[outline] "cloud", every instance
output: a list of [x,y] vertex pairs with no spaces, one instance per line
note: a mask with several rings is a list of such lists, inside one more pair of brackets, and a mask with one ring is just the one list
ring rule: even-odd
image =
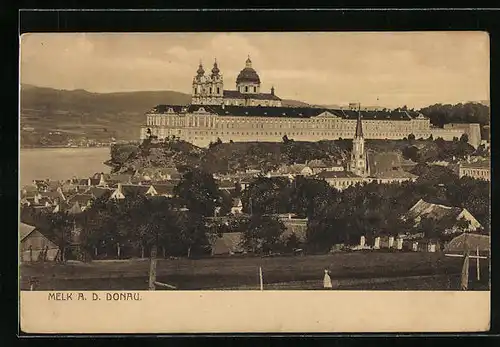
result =
[[208,73],[215,57],[224,76],[225,88],[232,89],[237,75],[244,66],[248,53],[261,78],[263,91],[274,85],[279,96],[318,104],[335,103],[345,100],[351,100],[372,103],[378,95],[397,105],[426,102],[433,103],[442,100],[487,99],[489,94],[489,38],[481,33],[412,33],[203,33],[99,34],[26,34],[21,37],[21,82],[63,89],[83,88],[92,91],[153,90],[170,89],[190,93],[192,79],[201,58]]

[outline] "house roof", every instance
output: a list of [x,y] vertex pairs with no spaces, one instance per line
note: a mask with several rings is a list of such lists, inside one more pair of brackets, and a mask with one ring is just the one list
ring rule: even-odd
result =
[[370,175],[375,178],[386,179],[407,178],[414,179],[412,178],[417,178],[418,176],[403,170],[399,169],[400,170],[394,170],[376,173],[375,175]]
[[291,164],[293,165],[286,166],[282,169],[285,173],[296,174],[300,174],[304,169],[309,168],[307,165],[303,164]]
[[22,241],[32,232],[36,229],[36,227],[25,223],[20,222],[19,225],[19,229],[20,241]]
[[26,185],[22,187],[22,190],[26,191],[27,193],[31,192],[36,193],[34,192],[38,192],[38,189],[36,185],[30,184],[31,185]]
[[396,152],[391,152],[377,153],[369,152],[367,155],[368,164],[371,175],[388,171],[393,171],[395,167],[398,170],[401,166],[401,156]]
[[52,190],[56,190],[58,188],[62,186],[62,182],[58,181],[56,181],[50,180],[52,181],[48,181],[47,184],[48,188]]
[[477,160],[479,161],[471,162],[464,162],[460,163],[460,167],[467,168],[489,169],[491,168],[491,162],[488,160]]
[[81,205],[80,205],[78,201],[75,201],[69,209],[67,209],[67,212],[70,214],[77,214],[82,213]]
[[104,174],[104,178],[107,182],[122,183],[127,183],[131,180],[133,175],[129,174],[106,174],[105,176]]
[[149,168],[144,168],[139,171],[139,174],[143,174],[141,175],[148,174],[157,174],[155,173],[162,174],[177,174],[180,172],[174,167],[167,167],[155,168],[147,167]]
[[321,179],[334,178],[361,178],[361,176],[359,176],[351,172],[347,171],[322,171],[316,175],[316,177]]
[[480,256],[482,252],[491,252],[491,245],[490,236],[470,233],[464,233],[454,238],[445,246],[444,251],[452,253],[463,253],[465,249],[471,251],[472,254],[479,248]]
[[144,185],[124,185],[126,184],[122,185],[122,192],[125,196],[136,195],[143,195],[149,190],[150,186]]
[[91,194],[86,193],[84,194],[76,194],[72,196],[68,199],[68,204],[71,205],[72,205],[77,202],[81,205],[86,205],[93,199],[93,195]]
[[100,182],[100,178],[90,178],[90,184],[93,186],[95,186],[99,184]]
[[313,159],[315,160],[311,160],[306,164],[311,168],[326,168],[327,166],[322,160],[318,159]]
[[217,238],[212,245],[212,249],[214,254],[223,254],[231,252],[241,252],[244,250],[241,244],[243,239],[243,233],[239,232],[231,232],[229,233],[223,233],[221,237]]
[[112,192],[113,191],[107,188],[95,187],[90,187],[89,189],[85,191],[85,194],[89,194],[90,195],[94,198],[99,198],[105,195],[106,194],[111,194]]
[[232,207],[240,207],[242,206],[242,202],[240,198],[235,198],[233,199],[232,200]]
[[41,192],[40,195],[43,198],[48,198],[52,200],[55,199],[63,199],[64,197],[62,194],[57,191],[50,191],[48,192]]
[[415,219],[418,217],[422,217],[433,218],[438,220],[443,218],[450,217],[457,218],[464,209],[457,207],[452,207],[439,204],[430,203],[421,199],[404,215],[408,218]]
[[153,187],[158,194],[161,195],[173,195],[175,185],[171,184],[153,184]]
[[235,189],[235,183],[233,181],[227,180],[219,180],[221,181],[217,181],[219,189]]

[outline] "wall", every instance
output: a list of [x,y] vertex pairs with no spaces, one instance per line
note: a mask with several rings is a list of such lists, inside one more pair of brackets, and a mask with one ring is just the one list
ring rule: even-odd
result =
[[443,128],[447,130],[460,130],[464,133],[468,135],[468,139],[469,139],[468,143],[472,145],[476,149],[481,143],[481,133],[480,124],[476,123],[451,123],[449,124],[445,124]]
[[[259,117],[250,117],[220,116],[201,111],[192,114],[184,113],[146,114],[146,125],[141,131],[141,139],[146,138],[146,129],[150,127],[153,134],[161,138],[174,135],[184,140],[199,146],[206,146],[220,138],[224,143],[232,140],[236,142],[254,141],[271,142],[280,142],[285,134],[291,139],[302,141],[335,140],[340,138],[351,139],[355,136],[356,119],[344,119],[336,117],[291,118],[285,117],[281,118]],[[393,120],[380,119],[382,120],[363,120],[363,130],[365,139],[387,139],[392,140],[405,138],[410,134],[414,134],[416,138],[428,138],[431,134],[435,138],[441,137],[449,142],[455,137],[459,138],[465,131],[461,128],[430,128],[429,119]],[[226,99],[233,103],[239,99]],[[474,134],[477,130],[473,130],[470,134]]]

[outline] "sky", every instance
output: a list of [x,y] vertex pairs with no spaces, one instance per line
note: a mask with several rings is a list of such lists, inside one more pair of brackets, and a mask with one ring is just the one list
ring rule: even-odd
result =
[[224,89],[235,89],[235,79],[249,55],[261,79],[261,92],[269,92],[274,85],[276,95],[284,99],[293,99],[315,104],[329,105],[356,102],[369,106],[397,107],[405,105],[418,108],[437,103],[452,103],[489,100],[489,35],[483,32],[361,32],[285,33],[49,33],[23,34],[21,38],[20,83],[66,90],[83,89],[92,92],[107,92],[169,90],[191,93],[192,79],[201,60],[207,72],[211,69],[215,58],[224,77]]

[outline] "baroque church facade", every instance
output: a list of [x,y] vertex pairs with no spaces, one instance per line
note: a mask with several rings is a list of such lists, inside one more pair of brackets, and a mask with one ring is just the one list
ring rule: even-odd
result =
[[[356,138],[358,119],[363,119],[363,141],[354,139],[358,149],[364,149],[364,139],[387,139],[391,140],[402,139],[412,134],[417,138],[441,137],[445,140],[451,140],[465,133],[472,139],[480,138],[478,127],[473,124],[465,124],[461,127],[441,128],[432,127],[428,118],[421,114],[404,111],[382,110],[370,111],[351,108],[337,109],[314,107],[284,107],[281,99],[275,95],[274,86],[268,94],[261,91],[261,80],[248,57],[236,80],[236,90],[225,90],[223,77],[216,60],[209,74],[206,73],[201,62],[192,81],[192,100],[190,105],[158,105],[146,113],[146,120],[140,131],[140,140],[153,136],[160,140],[174,137],[204,147],[219,139],[224,142],[280,142],[286,136],[297,141],[315,141]],[[470,143],[476,147],[477,143]]]
[[216,60],[210,73],[206,75],[201,61],[192,83],[192,104],[203,105],[252,106],[282,107],[281,99],[275,95],[274,87],[272,87],[270,93],[265,93],[261,92],[261,81],[259,76],[253,68],[251,59],[248,57],[245,63],[245,67],[240,72],[236,80],[236,90],[224,90],[224,82],[223,77]]

